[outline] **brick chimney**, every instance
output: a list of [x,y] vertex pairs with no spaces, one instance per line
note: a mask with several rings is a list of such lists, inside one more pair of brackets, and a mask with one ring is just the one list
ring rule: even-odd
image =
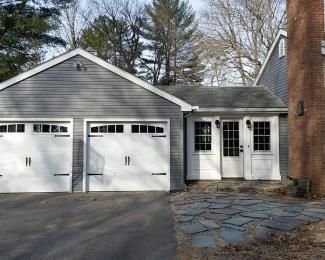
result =
[[322,41],[325,40],[324,15],[324,0],[287,0],[288,32],[288,75],[289,97],[289,176],[298,177],[309,177],[311,181],[311,192],[318,194],[325,194],[325,100],[324,67],[325,57],[322,53]]

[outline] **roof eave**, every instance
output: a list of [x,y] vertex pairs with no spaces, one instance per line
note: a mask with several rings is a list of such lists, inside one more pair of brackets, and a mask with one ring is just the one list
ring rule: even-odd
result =
[[223,108],[219,107],[213,108],[202,108],[200,107],[199,109],[194,112],[216,112],[239,113],[252,112],[257,113],[288,113],[288,108]]

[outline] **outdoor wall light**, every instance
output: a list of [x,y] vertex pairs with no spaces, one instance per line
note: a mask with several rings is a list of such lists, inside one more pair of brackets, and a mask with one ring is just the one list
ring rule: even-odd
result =
[[251,129],[252,125],[251,126],[251,121],[249,120],[247,120],[246,123],[248,129]]
[[77,62],[79,63],[75,63],[73,64],[75,69],[77,70],[75,71],[86,71],[86,69],[82,62]]
[[220,122],[221,121],[217,120],[215,122],[217,128],[219,129],[220,127]]

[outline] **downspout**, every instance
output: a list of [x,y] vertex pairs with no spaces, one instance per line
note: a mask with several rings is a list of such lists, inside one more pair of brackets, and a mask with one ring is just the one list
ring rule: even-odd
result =
[[183,120],[183,157],[184,165],[183,170],[184,168],[184,175],[183,173],[184,178],[184,182],[185,186],[187,182],[187,168],[188,170],[187,164],[188,160],[187,153],[187,146],[188,148],[187,141],[187,118],[193,115],[193,113],[198,111],[199,109],[199,107],[197,106],[193,106],[192,109],[192,111],[188,113],[184,113]]

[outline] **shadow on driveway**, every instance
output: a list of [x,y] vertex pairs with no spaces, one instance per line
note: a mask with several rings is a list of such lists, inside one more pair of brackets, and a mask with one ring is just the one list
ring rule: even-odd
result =
[[11,259],[174,259],[177,246],[176,242],[173,216],[168,201],[168,193],[81,193],[79,194],[22,194],[0,195],[0,259]]

